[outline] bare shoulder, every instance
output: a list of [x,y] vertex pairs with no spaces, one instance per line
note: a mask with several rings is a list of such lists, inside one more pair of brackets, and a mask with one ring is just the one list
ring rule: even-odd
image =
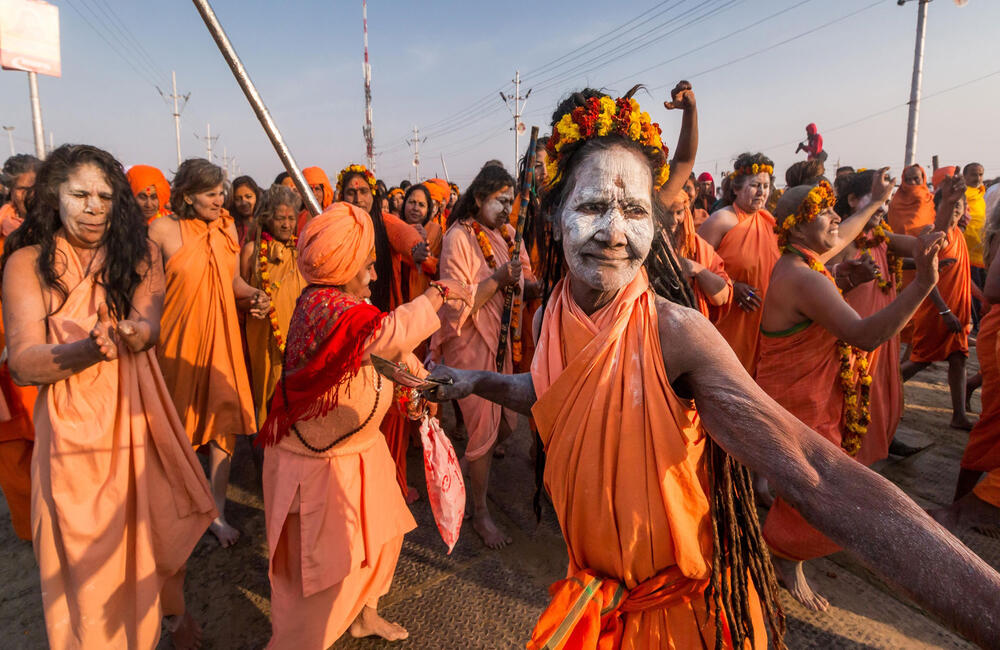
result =
[[727,208],[721,208],[710,215],[702,225],[698,228],[697,233],[716,249],[726,233],[738,224],[739,220],[735,212]]
[[37,278],[37,263],[40,253],[40,247],[34,245],[20,248],[9,256],[4,267],[4,278],[12,277],[21,278],[29,277],[33,278]]
[[728,349],[728,345],[721,337],[713,325],[697,310],[673,303],[657,295],[656,302],[658,329],[662,352],[669,379],[673,382],[676,378],[688,372],[698,363],[703,363],[721,349]]
[[180,237],[180,227],[177,218],[173,215],[165,215],[152,221],[148,226],[148,238],[160,247],[163,247],[165,243],[176,237]]

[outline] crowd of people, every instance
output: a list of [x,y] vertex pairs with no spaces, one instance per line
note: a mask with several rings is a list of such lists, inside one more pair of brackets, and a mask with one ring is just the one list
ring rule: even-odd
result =
[[[240,437],[252,438],[262,480],[271,591],[272,648],[327,648],[346,633],[400,640],[406,628],[379,616],[378,602],[389,590],[419,492],[407,482],[406,458],[420,419],[451,402],[462,439],[471,526],[490,550],[512,541],[491,515],[487,496],[494,460],[515,431],[531,431],[540,483],[562,527],[569,567],[527,643],[529,648],[784,647],[779,585],[809,609],[829,607],[806,580],[802,563],[845,549],[952,628],[982,646],[1000,646],[1000,575],[952,535],[965,527],[1000,523],[1000,308],[1000,185],[985,184],[983,165],[902,170],[900,186],[887,169],[841,168],[828,180],[822,140],[810,124],[807,157],[786,170],[784,190],[776,189],[774,162],[762,153],[741,153],[718,185],[710,173],[695,174],[699,117],[691,85],[680,82],[664,106],[683,115],[673,150],[630,92],[618,99],[589,88],[571,94],[554,109],[549,132],[517,171],[488,160],[465,190],[440,178],[388,187],[361,164],[348,164],[332,179],[316,165],[301,172],[322,212],[314,215],[287,171],[264,187],[247,175],[232,180],[208,159],[184,160],[170,180],[155,166],[122,164],[97,146],[63,144],[41,161],[24,154],[6,160],[0,179],[10,198],[0,209],[3,277],[0,382],[0,481],[16,534],[35,546],[49,644],[56,648],[154,648],[164,627],[176,648],[200,648],[201,632],[184,601],[185,561],[206,530],[226,549],[240,540],[224,511],[232,459]],[[893,438],[903,412],[903,382],[933,363],[947,361],[954,427],[970,431],[952,505],[929,514],[869,467],[882,458],[919,451]],[[394,384],[372,367],[373,355],[398,362],[430,386],[420,393]],[[981,387],[983,408],[978,423],[970,419],[969,396]],[[967,379],[966,363],[973,340],[982,372]]]

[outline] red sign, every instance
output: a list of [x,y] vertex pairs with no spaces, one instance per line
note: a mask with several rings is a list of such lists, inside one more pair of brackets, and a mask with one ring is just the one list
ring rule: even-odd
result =
[[61,76],[61,68],[58,7],[41,0],[0,0],[0,65],[3,69],[28,71],[57,77]]

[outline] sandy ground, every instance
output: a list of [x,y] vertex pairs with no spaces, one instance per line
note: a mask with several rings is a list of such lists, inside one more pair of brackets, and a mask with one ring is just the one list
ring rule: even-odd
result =
[[[468,523],[454,552],[447,556],[424,497],[412,507],[420,527],[407,536],[391,592],[379,604],[384,616],[409,628],[412,638],[394,646],[412,648],[522,648],[536,618],[547,603],[547,585],[564,576],[565,549],[550,507],[537,525],[531,507],[534,483],[528,435],[523,425],[511,440],[506,458],[495,462],[491,499],[497,519],[513,536],[514,544],[498,552],[486,550]],[[248,445],[238,449],[229,494],[228,517],[244,533],[237,546],[224,551],[208,533],[197,546],[188,565],[187,589],[189,608],[205,628],[206,648],[261,649],[269,638],[269,592],[263,506],[257,469]],[[807,577],[831,602],[831,610],[819,614],[806,611],[782,592],[789,621],[788,645],[792,648],[961,648],[970,646],[931,620],[843,552],[808,564]],[[909,443],[930,445],[912,458],[882,462],[875,468],[902,487],[925,508],[949,503],[967,434],[947,428],[950,414],[944,364],[938,364],[906,384],[907,407],[898,436]],[[10,649],[46,647],[37,569],[30,544],[17,539],[10,526],[5,503],[0,506],[0,543],[7,553],[0,567],[0,647]],[[1000,528],[973,532],[962,538],[971,548],[1000,569]],[[419,449],[410,449],[410,481],[425,495]],[[391,644],[371,639],[357,640],[346,637],[333,646],[338,649],[387,647]],[[448,411],[444,415],[446,429],[455,422]],[[977,369],[973,352],[968,373]],[[464,445],[459,434],[455,447]],[[159,647],[171,647],[165,638]],[[973,405],[978,412],[978,395]]]

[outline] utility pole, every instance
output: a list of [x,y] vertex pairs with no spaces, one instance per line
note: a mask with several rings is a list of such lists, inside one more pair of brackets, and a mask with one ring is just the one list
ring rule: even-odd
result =
[[207,123],[206,128],[206,135],[202,137],[195,134],[195,137],[206,142],[206,148],[207,158],[209,162],[212,162],[213,157],[212,155],[213,143],[219,139],[220,135],[211,136],[210,123]]
[[414,152],[413,165],[415,168],[415,182],[419,183],[420,181],[419,167],[420,163],[419,156],[419,146],[420,142],[425,142],[427,138],[425,137],[422,141],[419,137],[419,128],[414,124],[413,131],[413,137],[411,140],[407,140],[407,143],[413,146]]
[[14,142],[13,137],[14,126],[3,126],[2,128],[6,131],[8,136],[11,156],[16,154]]
[[[175,133],[177,156],[177,163],[179,168],[182,161],[180,131],[180,115],[190,96],[190,92],[184,95],[178,95],[176,81],[176,72],[172,70],[172,84],[173,90],[170,95],[166,95],[157,86],[157,89],[165,101],[172,100],[173,104],[173,114],[175,125]],[[183,99],[183,104],[178,105],[178,99]]]
[[371,83],[371,68],[369,60],[368,47],[367,12],[367,0],[362,0],[363,16],[363,37],[364,51],[363,64],[365,104],[366,108],[363,132],[365,138],[368,169],[375,175],[375,158],[373,138],[372,100]]
[[50,129],[49,134],[49,153],[50,153],[55,150],[54,149],[54,134]]
[[230,173],[229,164],[230,160],[228,156],[227,148],[224,144],[223,151],[222,162],[222,166],[226,179],[230,178]]
[[28,74],[30,98],[36,155],[40,160],[44,160],[46,156],[44,138],[44,133],[38,88],[37,73],[29,70]]
[[520,122],[520,118],[528,97],[531,95],[531,89],[523,96],[520,95],[520,80],[519,71],[515,70],[515,78],[511,81],[514,85],[514,95],[508,98],[503,92],[499,92],[501,97],[511,112],[514,120],[513,128],[514,134],[514,161],[513,168],[515,175],[517,174],[519,155],[519,141],[520,133],[525,129],[524,125]]
[[[918,126],[920,93],[922,78],[922,70],[926,29],[926,22],[927,6],[931,0],[916,0],[918,4],[918,12],[914,58],[911,85],[905,154],[905,167],[914,164]],[[897,0],[898,6],[903,6],[907,0]]]

